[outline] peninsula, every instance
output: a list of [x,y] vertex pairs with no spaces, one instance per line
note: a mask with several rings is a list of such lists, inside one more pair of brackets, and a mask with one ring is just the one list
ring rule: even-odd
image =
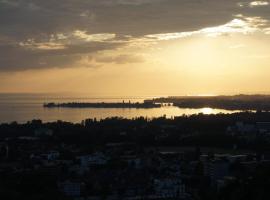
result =
[[129,109],[133,108],[138,109],[159,108],[161,107],[161,104],[159,104],[151,102],[146,102],[142,103],[136,102],[137,103],[126,102],[122,101],[124,102],[109,102],[103,102],[97,103],[99,102],[93,103],[74,102],[66,103],[47,103],[43,104],[43,107],[48,108],[125,108]]

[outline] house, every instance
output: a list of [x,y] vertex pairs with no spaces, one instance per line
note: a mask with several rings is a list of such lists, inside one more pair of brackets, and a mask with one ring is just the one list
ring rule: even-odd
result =
[[185,186],[180,179],[172,178],[165,178],[161,179],[154,179],[154,188],[156,195],[169,198],[176,197],[184,197],[186,193],[185,192]]
[[47,155],[47,159],[50,160],[56,160],[58,157],[59,159],[60,153],[57,151],[50,151]]
[[107,158],[103,153],[98,152],[93,154],[81,156],[78,157],[80,161],[80,163],[82,167],[87,167],[95,165],[103,165],[107,164],[108,159]]
[[61,192],[63,192],[66,196],[75,197],[79,197],[81,194],[81,183],[79,182],[75,182],[67,180],[67,181],[62,182],[58,183],[58,186]]
[[34,131],[35,135],[35,136],[39,137],[46,136],[53,136],[53,131],[50,129],[45,128],[41,128]]
[[134,167],[134,168],[138,169],[142,168],[142,159],[137,157],[138,156],[134,156],[130,155],[132,156],[122,156],[122,159],[125,160],[130,167]]
[[57,151],[49,151],[51,152],[40,154],[32,154],[30,155],[30,159],[42,160],[47,161],[52,161],[57,159],[58,157],[59,159],[60,153]]
[[243,133],[252,133],[252,132],[256,131],[256,126],[253,124],[245,124],[242,122],[236,122],[236,128],[238,132]]
[[229,175],[229,170],[230,162],[226,160],[216,159],[209,162],[205,163],[204,167],[204,171],[205,175],[210,177],[212,184],[216,184],[218,180],[223,179],[224,177]]
[[228,156],[228,160],[232,163],[238,162],[242,162],[246,161],[247,157],[247,155],[230,155],[232,156]]
[[257,122],[256,125],[260,133],[270,133],[270,122]]

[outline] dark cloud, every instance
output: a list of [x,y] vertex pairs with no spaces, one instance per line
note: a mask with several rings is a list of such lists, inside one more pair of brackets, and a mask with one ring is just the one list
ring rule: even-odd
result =
[[40,49],[36,49],[26,48],[22,46],[16,45],[0,45],[0,69],[3,71],[10,71],[32,69],[57,68],[69,67],[73,66],[75,62],[80,60],[86,55],[100,51],[105,50],[113,49],[118,46],[114,44],[101,43],[103,44],[95,43],[89,43],[91,44],[72,45],[68,45],[63,49],[48,50]]
[[[122,38],[126,39],[127,35],[134,38],[143,36],[149,34],[155,34],[177,32],[195,31],[206,27],[224,24],[233,19],[235,14],[242,14],[246,16],[260,16],[267,20],[270,20],[270,7],[266,6],[252,7],[248,6],[251,1],[245,0],[97,0],[45,0],[0,0],[0,70],[14,70],[31,68],[62,67],[74,62],[84,54],[93,54],[99,51],[116,48],[124,44],[105,41],[96,42],[94,41],[82,41],[73,42],[74,38],[71,34],[77,30],[85,31],[88,34],[112,33],[116,34],[116,38]],[[43,50],[25,45],[18,45],[29,40],[33,40],[37,43],[58,43],[62,44],[66,47],[62,49],[54,48]],[[133,59],[114,58],[106,59],[114,62],[119,63]],[[60,38],[52,40],[52,35],[63,34],[66,38]],[[134,62],[138,58],[133,58]],[[239,6],[240,3],[245,6]]]
[[[17,0],[6,0],[3,2],[14,2],[7,4],[2,2],[0,10],[0,23],[4,26],[6,31],[25,36],[25,34],[41,35],[47,33],[64,32],[79,29],[87,30],[91,33],[112,32],[119,34],[140,35],[167,32],[187,31],[216,25],[226,22],[232,18],[232,14],[235,14],[242,9],[237,6],[238,1],[234,0],[145,0],[98,0],[100,1],[92,0],[88,1],[82,0],[59,0],[55,1],[51,0],[25,0],[21,1]],[[14,32],[13,28],[18,28],[20,32]]]

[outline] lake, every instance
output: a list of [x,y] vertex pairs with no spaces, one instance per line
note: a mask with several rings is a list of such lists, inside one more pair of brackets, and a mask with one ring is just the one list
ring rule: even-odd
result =
[[98,120],[110,117],[121,117],[125,118],[146,117],[150,118],[164,116],[171,118],[176,116],[196,114],[201,113],[206,114],[229,113],[240,112],[228,110],[206,108],[198,109],[185,109],[172,106],[167,106],[159,108],[143,109],[127,109],[119,108],[115,109],[107,108],[44,108],[42,103],[54,102],[58,103],[69,102],[123,102],[121,101],[142,102],[144,99],[155,98],[151,96],[127,97],[98,97],[83,95],[75,95],[37,94],[0,94],[0,123],[7,123],[15,121],[20,123],[24,123],[33,119],[40,119],[45,122],[49,122],[59,120],[71,122],[80,122],[85,119],[90,118],[95,118]]

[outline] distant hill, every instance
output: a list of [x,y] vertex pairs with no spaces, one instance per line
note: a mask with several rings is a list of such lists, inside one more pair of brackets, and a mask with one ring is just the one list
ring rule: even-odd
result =
[[174,105],[175,106],[182,108],[201,108],[208,107],[220,109],[235,110],[258,110],[269,111],[270,109],[270,95],[249,95],[239,94],[241,95],[227,96],[173,96],[165,98],[158,98],[151,100],[147,101],[149,102],[156,103],[170,103]]

